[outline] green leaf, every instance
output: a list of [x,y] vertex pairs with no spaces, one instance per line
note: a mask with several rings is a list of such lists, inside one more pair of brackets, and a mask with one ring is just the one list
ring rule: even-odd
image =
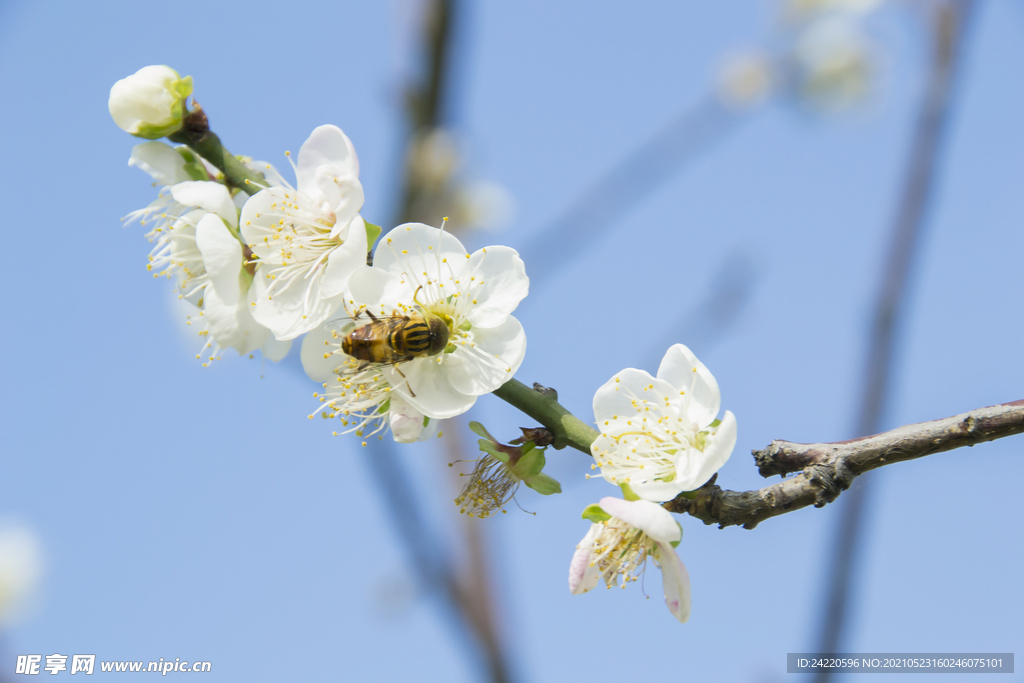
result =
[[532,489],[543,495],[549,495],[561,493],[561,488],[560,483],[547,475],[540,473],[529,479],[522,482]]
[[386,399],[379,407],[377,411],[378,414],[383,414],[388,412],[390,407],[390,398]]
[[430,422],[430,418],[426,416],[424,416],[423,421],[423,427],[426,428]]
[[483,452],[493,456],[502,462],[507,464],[509,460],[509,456],[507,454],[503,453],[496,449],[494,443],[488,440],[482,439],[478,441],[479,448]]
[[713,428],[717,428],[721,423],[721,419],[715,419],[709,426]]
[[368,222],[364,220],[366,233],[368,250],[371,250],[382,231],[381,227]]
[[623,482],[619,484],[624,496],[625,500],[632,501],[639,500],[640,498],[631,488],[628,483]]
[[513,468],[514,473],[522,479],[526,480],[539,475],[542,471],[546,463],[545,457],[543,451],[538,449],[534,448],[532,442],[528,442],[523,447],[523,454]]
[[582,512],[582,518],[590,521],[594,523],[599,523],[607,520],[612,517],[597,504],[591,504]]
[[498,441],[493,438],[483,425],[480,423],[472,420],[469,424],[469,428],[475,433],[479,436],[483,437],[495,443]]

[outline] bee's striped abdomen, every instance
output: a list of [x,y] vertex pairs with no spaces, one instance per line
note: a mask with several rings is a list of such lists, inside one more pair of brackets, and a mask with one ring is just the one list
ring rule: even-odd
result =
[[429,349],[430,341],[430,331],[427,323],[421,320],[409,323],[392,331],[389,337],[389,344],[398,352],[411,356],[423,354]]

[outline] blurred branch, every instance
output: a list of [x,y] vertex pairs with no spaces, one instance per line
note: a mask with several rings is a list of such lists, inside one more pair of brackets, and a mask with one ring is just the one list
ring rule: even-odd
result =
[[[396,460],[392,446],[388,444],[374,452],[369,459],[378,490],[385,501],[391,519],[427,586],[438,592],[459,630],[474,636],[466,640],[474,655],[482,655],[492,682],[504,683],[511,678],[489,605],[483,594],[487,587],[486,577],[478,576],[473,591],[462,585],[442,552],[440,540],[431,533],[414,498],[414,492],[401,463]],[[412,146],[420,133],[436,127],[442,119],[442,108],[447,78],[455,0],[428,0],[424,22],[425,74],[420,85],[409,91],[407,108],[412,131],[408,138],[399,205],[400,223],[410,220],[409,211],[422,191],[409,160]],[[471,555],[476,555],[475,567],[484,567],[483,547],[467,539]]]
[[[963,55],[968,23],[976,3],[972,0],[950,0],[937,7],[934,48],[930,73],[921,105],[900,200],[891,234],[892,238],[875,309],[865,372],[866,379],[856,434],[876,433],[881,427],[891,383],[892,365],[899,317],[906,300],[907,283],[933,194],[953,101],[955,78]],[[863,512],[869,488],[866,482],[852,492],[842,510],[830,574],[829,591],[817,652],[829,653],[838,651],[850,590],[850,577],[860,541]],[[832,673],[824,670],[815,677],[819,683],[827,683]]]
[[775,440],[766,449],[752,451],[763,476],[803,470],[796,476],[760,490],[741,492],[723,490],[712,481],[694,493],[692,499],[681,495],[664,506],[672,512],[687,513],[709,524],[718,524],[722,527],[737,525],[751,530],[764,520],[809,506],[822,507],[832,501],[860,475],[883,466],[1014,435],[1024,433],[1024,400],[978,409],[953,417],[901,427],[878,435],[840,442],[820,444],[798,444]]
[[520,250],[524,261],[530,265],[531,286],[534,290],[547,276],[564,271],[566,263],[588,250],[625,213],[667,182],[678,170],[723,139],[740,117],[738,112],[723,105],[716,94],[712,94],[679,114],[653,136],[622,158],[607,172],[579,194],[566,210],[540,230],[537,235]]

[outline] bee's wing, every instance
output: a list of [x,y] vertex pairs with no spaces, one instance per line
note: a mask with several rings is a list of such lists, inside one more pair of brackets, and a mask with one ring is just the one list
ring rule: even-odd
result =
[[346,316],[329,321],[323,325],[323,329],[340,337],[345,336],[355,329],[368,323],[370,319],[357,319],[352,317]]

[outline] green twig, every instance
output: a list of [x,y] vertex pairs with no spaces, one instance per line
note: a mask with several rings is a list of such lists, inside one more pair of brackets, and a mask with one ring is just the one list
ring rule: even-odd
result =
[[554,448],[559,449],[570,446],[591,456],[590,446],[599,435],[598,431],[576,417],[558,403],[553,393],[543,392],[528,387],[514,378],[493,392],[493,394],[517,408],[540,423],[554,435]]
[[225,148],[216,134],[209,130],[207,117],[198,103],[193,103],[193,108],[185,118],[181,129],[168,137],[171,141],[188,146],[224,173],[226,184],[252,195],[268,186],[264,175],[248,168]]

